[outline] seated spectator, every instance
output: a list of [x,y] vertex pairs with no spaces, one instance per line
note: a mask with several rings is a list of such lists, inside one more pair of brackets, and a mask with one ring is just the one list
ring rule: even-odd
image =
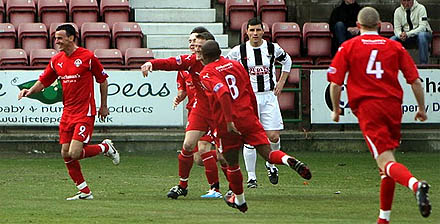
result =
[[396,35],[390,38],[401,42],[406,46],[409,44],[414,44],[416,43],[419,50],[419,64],[427,64],[429,57],[429,45],[432,39],[432,30],[428,22],[428,20],[426,8],[415,0],[401,0],[401,5],[395,10],[394,15],[394,34]]
[[334,36],[334,40],[336,43],[336,49],[346,40],[351,38],[359,34],[359,30],[356,25],[357,17],[358,13],[361,9],[361,6],[354,0],[342,0],[341,4],[338,7],[334,8],[331,14],[329,23],[330,29]]

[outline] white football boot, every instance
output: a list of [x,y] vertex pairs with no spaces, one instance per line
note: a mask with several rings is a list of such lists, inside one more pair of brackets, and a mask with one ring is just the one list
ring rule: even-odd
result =
[[103,154],[106,156],[112,159],[112,161],[114,165],[118,165],[120,162],[120,155],[119,153],[114,146],[111,140],[110,139],[106,139],[101,143],[106,144],[109,146],[109,150],[105,153]]

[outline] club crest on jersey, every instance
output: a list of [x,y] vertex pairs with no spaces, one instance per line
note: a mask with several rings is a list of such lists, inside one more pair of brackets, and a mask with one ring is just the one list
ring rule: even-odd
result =
[[180,56],[177,56],[175,57],[177,65],[181,65],[182,64],[182,60]]
[[77,59],[74,61],[74,65],[77,67],[79,67],[82,63],[83,62],[79,59]]
[[223,83],[218,83],[214,86],[213,91],[216,92],[222,87],[223,87]]
[[330,66],[327,71],[329,74],[335,74],[337,71],[338,70],[334,67],[332,67]]

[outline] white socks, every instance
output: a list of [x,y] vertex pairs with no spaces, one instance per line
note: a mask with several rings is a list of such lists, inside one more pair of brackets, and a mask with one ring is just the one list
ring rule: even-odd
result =
[[243,148],[243,155],[246,168],[248,175],[248,181],[252,179],[255,180],[256,180],[256,176],[255,171],[257,155],[255,148],[253,146],[246,144],[245,144]]

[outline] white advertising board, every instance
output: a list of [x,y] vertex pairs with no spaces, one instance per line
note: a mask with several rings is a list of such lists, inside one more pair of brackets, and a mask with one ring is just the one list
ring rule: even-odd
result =
[[[177,93],[176,82],[176,72],[155,71],[146,78],[143,77],[140,71],[111,71],[107,71],[109,76],[108,80],[109,84],[108,91],[108,106],[110,113],[105,122],[101,122],[96,118],[96,126],[183,126],[184,118],[184,106],[180,105],[174,110],[172,108],[173,100]],[[59,91],[59,87],[56,83],[49,87],[41,94],[32,98],[24,98],[18,102],[17,97],[20,89],[25,87],[29,88],[39,77],[41,70],[25,71],[14,71],[0,71],[0,126],[58,126],[62,111],[63,106],[61,100],[61,95]],[[100,105],[100,97],[99,84],[95,83],[95,98],[98,109]]]
[[[312,70],[310,79],[311,109],[311,124],[324,124],[335,123],[331,119],[329,88],[329,83],[327,80],[327,70]],[[419,73],[425,93],[425,103],[428,120],[423,123],[440,123],[440,70],[436,69],[420,69]],[[399,73],[399,80],[404,92],[402,108],[403,117],[402,118],[402,123],[421,123],[414,120],[415,113],[417,110],[417,104],[410,85],[408,85],[403,77],[403,74]],[[349,105],[345,89],[343,85],[340,106],[343,110],[343,114],[340,118],[340,123],[357,123],[357,119],[348,106]]]

